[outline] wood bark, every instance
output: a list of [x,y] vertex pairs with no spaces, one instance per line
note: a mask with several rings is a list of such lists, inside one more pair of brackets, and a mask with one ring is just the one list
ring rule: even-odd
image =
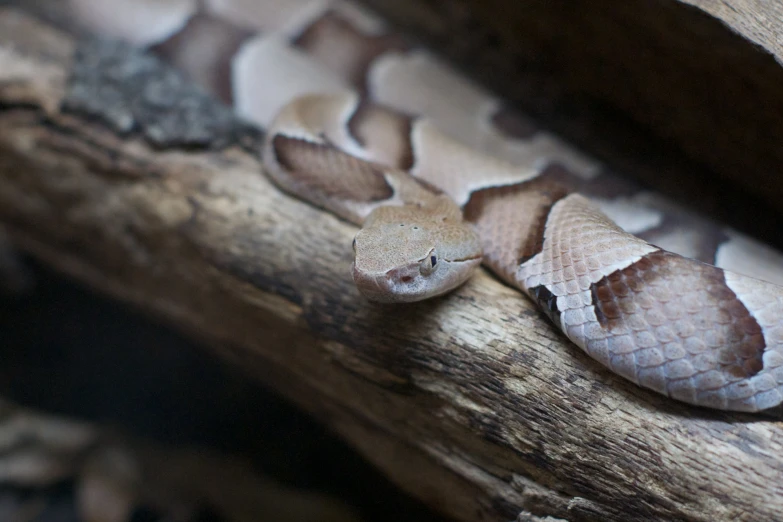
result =
[[[374,306],[359,297],[349,274],[353,226],[279,192],[262,174],[255,147],[258,135],[230,117],[219,125],[200,127],[192,110],[220,119],[224,113],[214,102],[176,103],[193,95],[162,66],[111,43],[83,42],[12,9],[0,9],[0,221],[17,247],[90,286],[135,305],[211,344],[216,354],[233,361],[322,420],[407,491],[458,520],[500,521],[533,515],[580,521],[670,520],[697,521],[774,521],[783,514],[783,425],[764,417],[721,413],[682,405],[634,386],[608,372],[564,339],[524,297],[483,272],[448,297],[408,306]],[[148,109],[161,89],[136,93],[121,71],[144,72],[146,82],[159,80],[171,90],[154,112]],[[114,65],[102,76],[104,49]],[[109,91],[112,104],[102,107],[99,99]]]
[[[477,79],[535,117],[543,125],[579,143],[611,165],[735,225],[741,222],[752,232],[758,219],[734,210],[738,201],[746,200],[749,207],[783,210],[783,186],[779,174],[783,165],[783,39],[783,5],[761,0],[621,0],[602,2],[483,0],[362,0],[386,18],[423,39]],[[715,181],[716,173],[731,185],[724,189]],[[778,234],[771,229],[766,239],[776,243]],[[646,156],[646,166],[634,161],[640,155]]]

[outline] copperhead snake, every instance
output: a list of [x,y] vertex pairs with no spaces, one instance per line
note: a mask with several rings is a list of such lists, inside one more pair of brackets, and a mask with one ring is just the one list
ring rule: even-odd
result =
[[[354,242],[353,278],[361,294],[374,301],[407,302],[444,294],[462,285],[481,262],[505,282],[530,297],[572,342],[612,371],[641,386],[691,404],[725,410],[760,411],[783,403],[783,292],[780,254],[618,181],[595,161],[545,133],[525,127],[527,121],[504,109],[501,102],[455,74],[424,51],[411,48],[369,14],[344,1],[310,0],[253,2],[238,0],[144,2],[92,0],[69,0],[75,19],[90,29],[150,47],[266,130],[262,156],[266,172],[280,188],[362,227]],[[279,82],[258,78],[259,71],[276,71]],[[768,281],[746,276],[755,266]]]

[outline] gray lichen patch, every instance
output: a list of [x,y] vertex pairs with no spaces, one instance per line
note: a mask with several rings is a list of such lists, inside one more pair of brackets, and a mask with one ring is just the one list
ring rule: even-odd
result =
[[63,110],[99,121],[121,135],[140,134],[153,145],[160,148],[178,147],[216,149],[237,145],[254,152],[258,152],[261,133],[260,129],[241,119],[229,108],[189,81],[185,77],[156,58],[122,42],[97,38],[91,38],[81,41],[76,51],[67,93],[63,103]]

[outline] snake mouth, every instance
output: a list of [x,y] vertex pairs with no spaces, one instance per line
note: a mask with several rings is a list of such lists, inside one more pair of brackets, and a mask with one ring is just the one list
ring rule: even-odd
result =
[[370,301],[382,303],[411,303],[424,300],[448,293],[463,284],[471,275],[474,267],[481,263],[481,257],[473,257],[457,261],[449,261],[447,266],[442,267],[435,281],[430,277],[422,275],[418,263],[389,270],[384,273],[368,273],[358,269],[352,263],[352,273],[355,285],[361,294]]
[[418,301],[428,297],[417,284],[416,277],[410,269],[401,274],[397,268],[382,274],[367,273],[357,269],[354,263],[352,267],[353,280],[360,293],[368,300],[381,303],[401,303]]
[[479,255],[477,256],[472,256],[461,258],[456,259],[449,261],[452,263],[470,263],[474,264],[482,262],[483,258],[483,255]]

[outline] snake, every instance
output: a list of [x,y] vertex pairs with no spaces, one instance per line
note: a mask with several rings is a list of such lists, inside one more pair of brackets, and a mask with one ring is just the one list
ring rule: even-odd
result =
[[780,405],[783,394],[783,256],[772,249],[639,188],[555,136],[536,128],[531,121],[453,70],[428,51],[412,45],[367,10],[344,0],[166,0],[67,0],[72,18],[88,30],[125,40],[155,52],[265,131],[261,153],[264,171],[279,189],[361,227],[353,240],[352,277],[360,295],[371,302],[408,303],[445,295],[461,287],[481,265],[532,301],[569,340],[609,370],[638,385],[682,402],[711,409],[756,412]]

